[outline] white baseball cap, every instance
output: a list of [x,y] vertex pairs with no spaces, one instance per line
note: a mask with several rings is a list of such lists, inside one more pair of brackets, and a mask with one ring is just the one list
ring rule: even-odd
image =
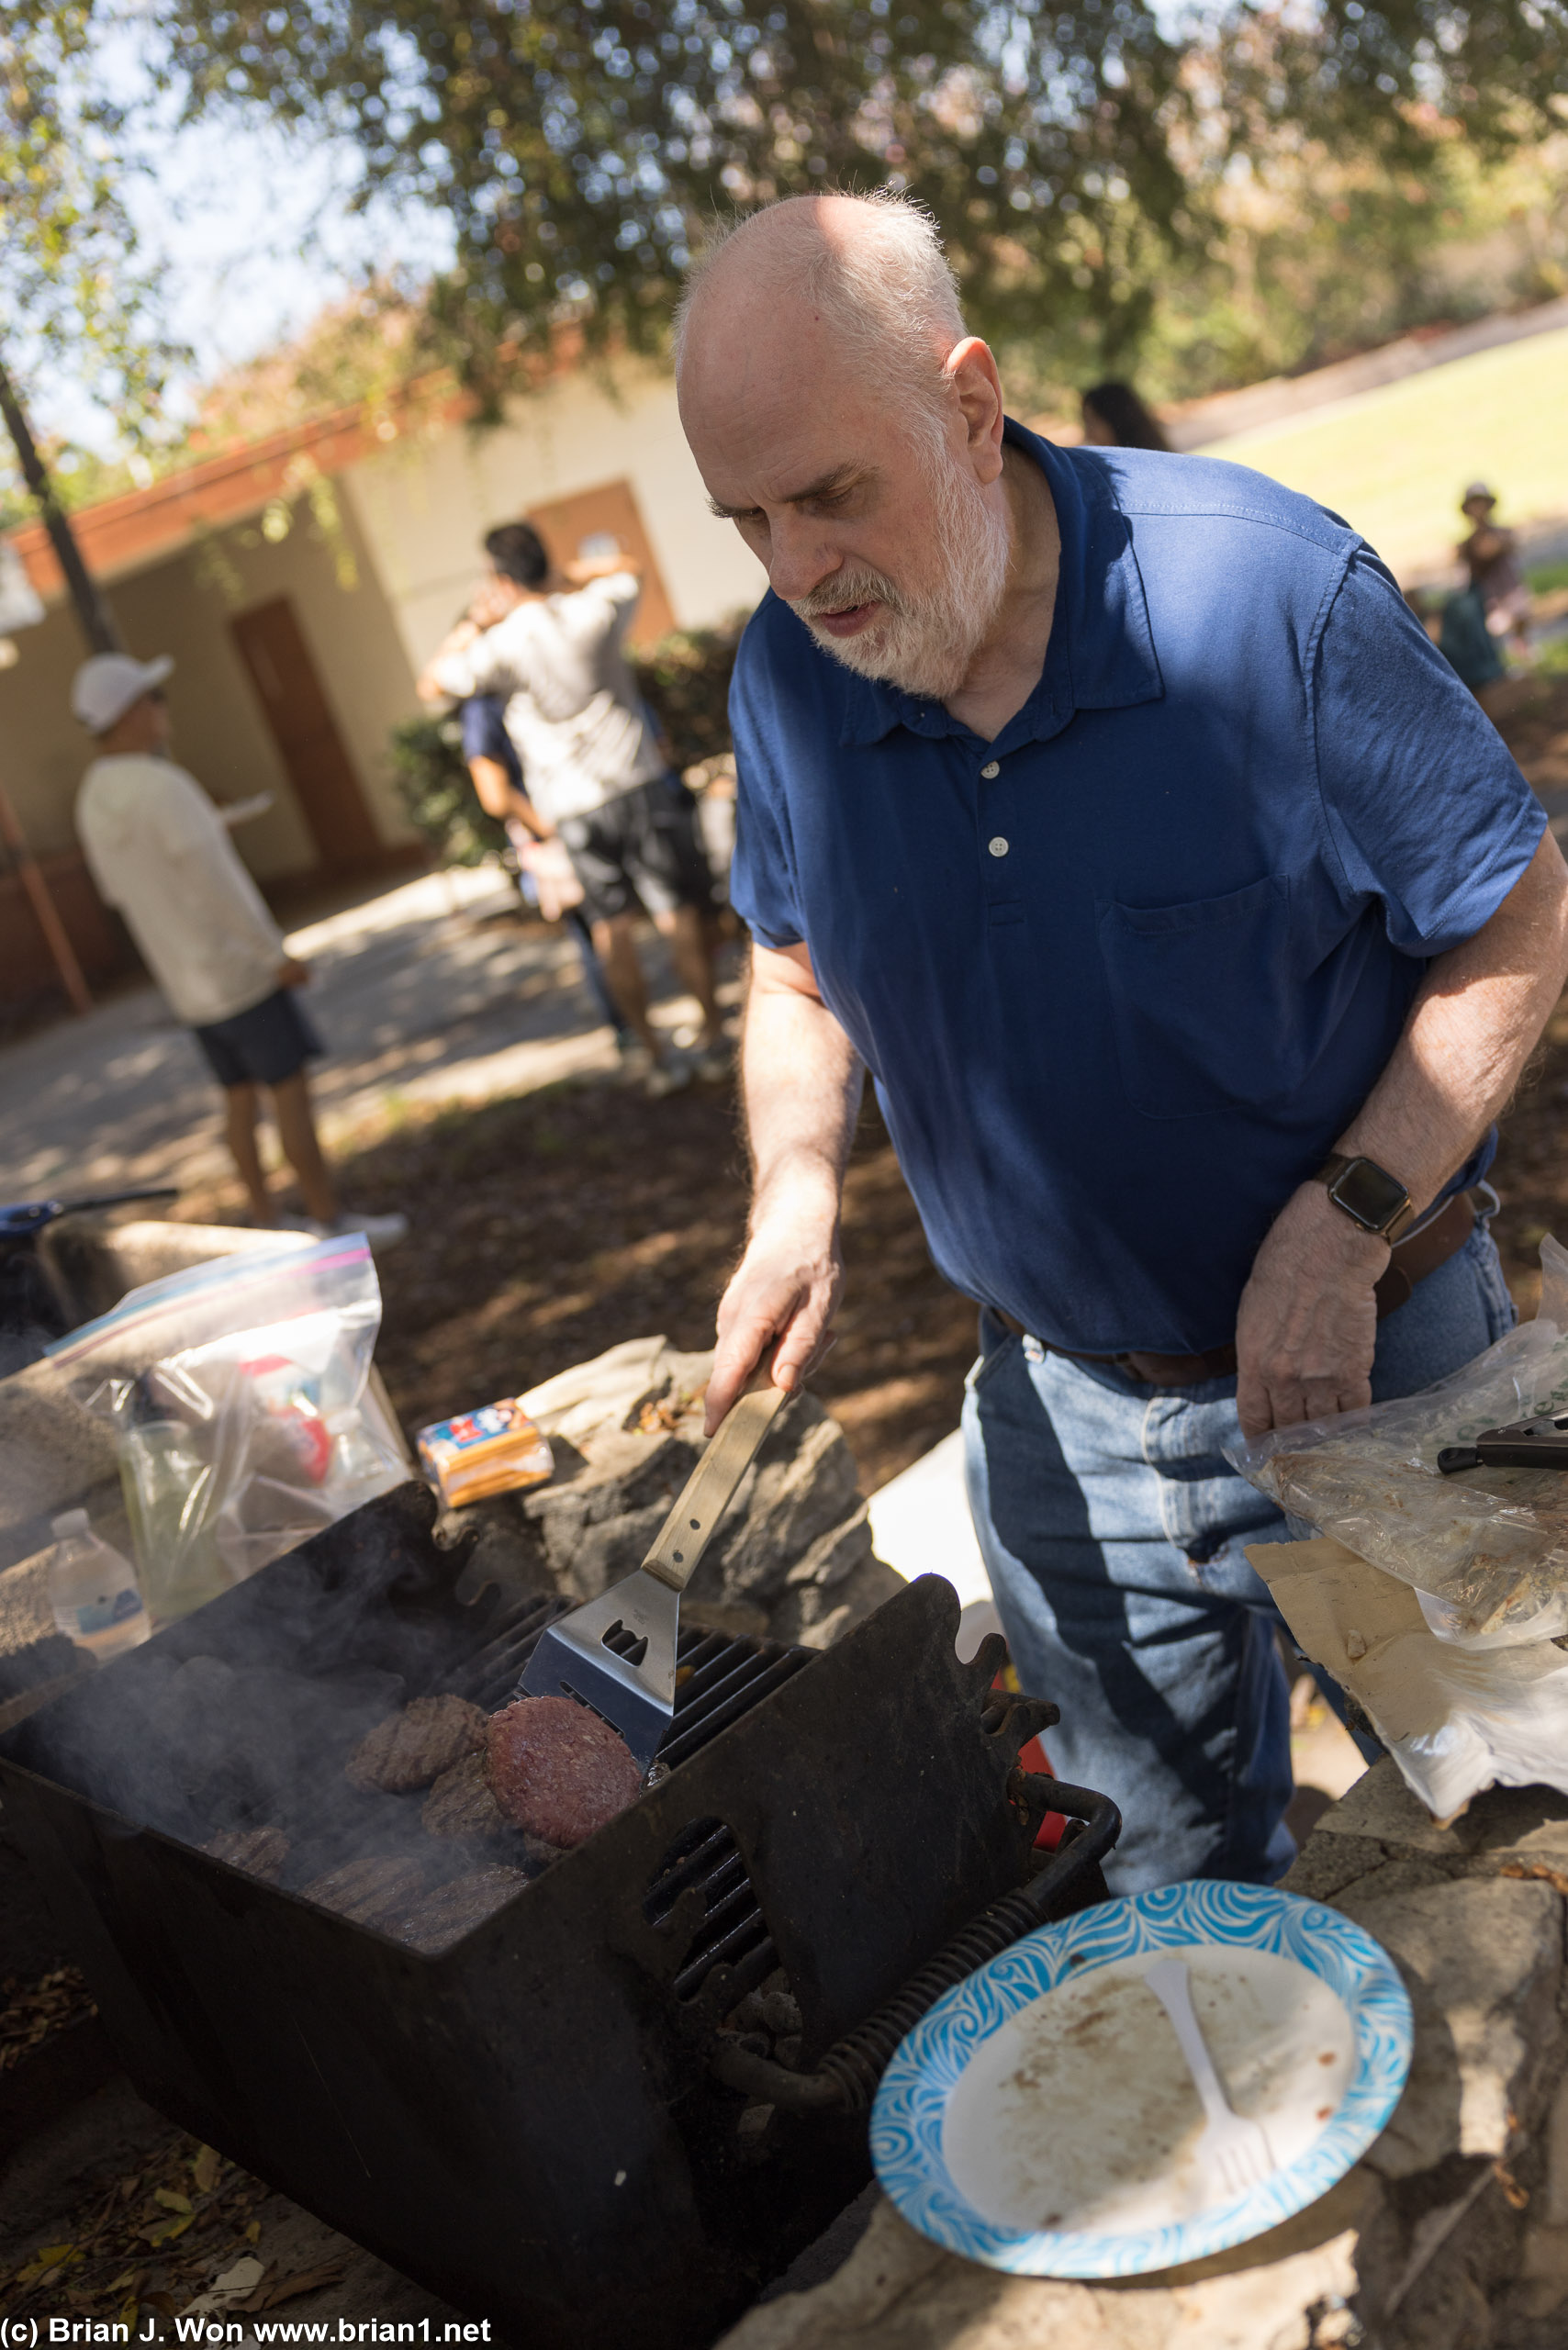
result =
[[161,656],[145,663],[128,655],[113,653],[93,655],[77,671],[72,688],[72,710],[78,722],[96,735],[108,731],[141,697],[167,680],[174,666],[173,656]]

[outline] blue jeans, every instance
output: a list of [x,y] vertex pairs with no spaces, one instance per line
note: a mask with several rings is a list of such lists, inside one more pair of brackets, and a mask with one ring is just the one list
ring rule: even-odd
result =
[[[1238,1437],[1234,1376],[1164,1392],[1020,1339],[987,1310],[964,1406],[966,1474],[975,1526],[1023,1690],[1055,1700],[1063,1718],[1044,1739],[1052,1766],[1064,1779],[1110,1794],[1124,1811],[1124,1834],[1106,1873],[1114,1891],[1126,1894],[1196,1874],[1271,1884],[1288,1868],[1295,1849],[1282,1818],[1293,1791],[1286,1681],[1274,1641],[1281,1618],[1242,1545],[1291,1539],[1284,1516],[1225,1462],[1220,1449]],[[1380,1325],[1372,1376],[1374,1402],[1415,1392],[1459,1368],[1511,1328],[1516,1318],[1491,1234],[1479,1223],[1466,1244]]]

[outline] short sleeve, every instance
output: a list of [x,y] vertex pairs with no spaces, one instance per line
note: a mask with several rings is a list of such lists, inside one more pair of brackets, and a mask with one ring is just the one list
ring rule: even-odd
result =
[[1314,712],[1320,790],[1333,844],[1353,893],[1382,899],[1387,934],[1395,949],[1414,957],[1435,957],[1477,934],[1529,866],[1546,825],[1544,811],[1491,722],[1411,612],[1388,570],[1364,547],[1352,556],[1322,628],[1314,677]]
[[736,837],[730,882],[730,901],[758,944],[780,949],[801,942],[805,936],[778,755],[779,744],[761,632],[754,619],[743,637],[732,681],[729,704],[737,772]]
[[630,624],[642,595],[642,581],[633,572],[622,570],[598,576],[557,600],[556,610],[568,633],[577,641],[593,643],[610,633],[618,643]]
[[458,699],[494,694],[508,698],[527,683],[519,672],[516,650],[507,619],[463,647],[431,664],[431,674],[442,689]]

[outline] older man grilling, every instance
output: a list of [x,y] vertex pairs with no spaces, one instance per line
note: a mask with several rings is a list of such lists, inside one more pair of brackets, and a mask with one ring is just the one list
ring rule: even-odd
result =
[[756,1187],[747,1249],[722,1301],[709,1414],[715,1421],[760,1360],[788,1387],[823,1349],[841,1282],[841,1177],[868,1067],[939,1268],[982,1308],[965,1416],[970,1503],[1023,1685],[1061,1704],[1052,1762],[1122,1804],[1119,1890],[1200,1873],[1271,1882],[1290,1861],[1288,1708],[1268,1595],[1240,1546],[1282,1536],[1284,1523],[1221,1456],[1238,1437],[1407,1393],[1455,1370],[1506,1330],[1513,1313],[1484,1219],[1494,1122],[1560,990],[1568,964],[1568,875],[1538,805],[1495,732],[1423,634],[1379,558],[1337,517],[1239,466],[1135,450],[1057,449],[1007,418],[993,354],[968,333],[931,224],[909,204],[830,196],[783,202],[743,220],[701,262],[686,299],[677,354],[684,427],[714,505],[767,565],[771,588],[743,640],[732,699],[741,790],[733,895],[754,936],[743,1074]]

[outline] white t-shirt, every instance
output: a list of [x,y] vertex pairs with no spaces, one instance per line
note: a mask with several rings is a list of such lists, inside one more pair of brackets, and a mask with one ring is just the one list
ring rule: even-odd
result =
[[666,761],[622,647],[641,589],[633,575],[620,571],[568,593],[523,601],[471,645],[437,663],[432,673],[443,689],[461,699],[479,692],[507,696],[505,722],[524,768],[524,790],[532,803],[552,824],[591,811],[666,772]]
[[98,758],[90,766],[76,800],[75,829],[101,897],[118,908],[151,972],[177,1017],[193,1027],[221,1021],[252,1006],[274,991],[286,950],[280,932],[214,805],[192,777],[168,759],[151,755],[127,754]]

